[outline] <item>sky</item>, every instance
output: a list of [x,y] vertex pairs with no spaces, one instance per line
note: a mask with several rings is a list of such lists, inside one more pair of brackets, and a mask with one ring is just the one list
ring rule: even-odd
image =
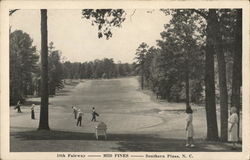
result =
[[[135,53],[140,43],[145,42],[150,46],[156,46],[156,40],[161,38],[160,34],[164,29],[164,24],[169,22],[170,18],[162,13],[161,11],[155,10],[138,9],[134,10],[125,10],[127,14],[126,19],[122,24],[122,27],[112,29],[113,36],[108,41],[104,38],[99,39],[97,35],[97,26],[92,26],[90,21],[81,18],[81,10],[48,10],[48,42],[53,41],[55,48],[62,52],[63,61],[79,62],[83,62],[106,58],[113,58],[115,62],[121,61],[123,63],[130,63],[134,62]],[[29,34],[33,41],[33,45],[37,47],[37,50],[40,50],[40,10],[33,10],[23,9],[15,12],[10,18],[11,31],[19,29]]]

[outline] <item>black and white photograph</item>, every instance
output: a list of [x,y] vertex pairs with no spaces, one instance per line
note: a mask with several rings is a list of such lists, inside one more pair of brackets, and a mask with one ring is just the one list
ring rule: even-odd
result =
[[[218,5],[214,7],[205,6],[201,7],[189,6],[168,7],[167,2],[163,5],[145,7],[137,5],[128,7],[115,3],[114,7],[97,5],[92,7],[73,8],[70,6],[65,8],[46,5],[39,7],[9,7],[7,11],[8,27],[4,28],[8,36],[7,51],[4,56],[7,69],[1,68],[2,75],[7,75],[8,82],[1,80],[1,100],[6,102],[1,104],[1,116],[1,130],[7,127],[8,131],[4,141],[9,145],[6,149],[9,155],[35,153],[55,153],[51,159],[91,159],[114,158],[124,159],[128,158],[137,159],[195,159],[195,154],[206,153],[208,159],[216,153],[229,153],[239,159],[249,158],[249,148],[245,148],[249,143],[249,105],[249,81],[249,56],[249,50],[242,46],[249,47],[249,34],[249,22],[244,22],[250,9],[243,6],[250,4],[243,1],[236,5]],[[9,160],[8,156],[3,154],[3,160]],[[29,159],[35,158],[27,155]]]

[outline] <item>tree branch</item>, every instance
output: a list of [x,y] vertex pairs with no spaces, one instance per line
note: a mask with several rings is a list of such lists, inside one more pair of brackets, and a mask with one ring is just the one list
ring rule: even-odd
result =
[[209,18],[207,17],[209,16],[204,13],[196,9],[192,9],[193,12],[195,12],[201,16],[206,19]]
[[9,11],[9,16],[10,16],[15,12],[20,9],[13,9]]
[[131,20],[133,15],[135,14],[136,10],[135,8],[133,12],[130,16],[130,22]]

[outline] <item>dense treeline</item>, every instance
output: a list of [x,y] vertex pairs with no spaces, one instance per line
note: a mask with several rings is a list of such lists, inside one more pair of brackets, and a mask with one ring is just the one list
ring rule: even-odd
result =
[[114,63],[113,59],[105,58],[101,60],[97,59],[93,61],[81,63],[80,62],[76,62],[72,63],[68,61],[63,63],[63,71],[64,79],[92,79],[107,78],[107,79],[111,78],[115,78],[133,75],[133,66],[132,64],[124,63]]
[[198,103],[204,102],[204,96],[203,92],[204,84],[204,39],[202,36],[202,32],[204,32],[204,27],[197,26],[197,23],[204,25],[201,18],[196,13],[188,16],[181,16],[176,14],[172,14],[172,18],[169,24],[165,24],[165,30],[161,34],[161,39],[157,41],[157,48],[148,46],[144,41],[138,48],[136,54],[137,64],[141,71],[141,76],[145,78],[141,79],[142,84],[151,89],[159,96],[163,99],[167,99],[169,101],[173,101],[177,102],[186,100],[186,96],[190,94],[190,98],[191,102]]
[[62,89],[64,87],[63,82],[63,66],[61,62],[61,51],[55,49],[54,45],[53,47],[53,42],[50,42],[48,50],[49,54],[48,59],[48,65],[49,71],[48,69],[49,75],[48,74],[49,80],[49,93],[50,95],[54,95],[56,94],[56,90]]
[[216,113],[216,103],[220,103],[221,131],[221,141],[227,141],[227,135],[228,103],[237,108],[239,113],[241,106],[241,83],[242,75],[241,71],[242,49],[242,11],[235,9],[198,9],[189,9],[185,10],[181,9],[172,9],[168,10],[162,9],[165,14],[172,17],[169,23],[165,25],[165,29],[161,34],[161,39],[157,41],[157,47],[151,47],[142,41],[135,53],[137,62],[136,63],[137,70],[140,75],[141,88],[147,87],[153,91],[159,96],[164,99],[177,102],[182,100],[186,102],[186,107],[190,107],[190,101],[196,103],[205,102],[207,121],[207,140],[218,140],[218,133]]
[[[41,92],[41,80],[40,65],[39,56],[37,53],[36,47],[32,45],[33,42],[29,35],[20,30],[16,30],[10,34],[10,104],[16,104],[19,99],[24,102],[26,97],[30,95],[40,96]],[[60,58],[61,56],[60,51],[55,49],[52,42],[49,45],[48,65],[49,75],[48,73],[49,81],[48,80],[49,88],[49,95],[55,95],[56,90],[63,88],[63,70]]]
[[[32,40],[28,34],[20,30],[16,30],[10,34],[10,104],[16,104],[19,99],[24,102],[26,97],[30,95],[37,96],[41,96],[41,77],[39,56],[37,53],[36,47],[32,45]],[[134,75],[133,69],[133,65],[126,63],[114,63],[113,59],[103,58],[105,59],[99,60],[97,59],[93,61],[80,63],[81,62],[62,62],[61,51],[56,49],[53,43],[54,42],[50,42],[48,48],[48,89],[49,95],[55,95],[57,90],[61,90],[64,86],[63,79],[84,79],[115,78],[127,76]]]
[[20,30],[18,30],[10,34],[10,67],[10,100],[11,104],[15,103],[19,100],[24,100],[25,96],[33,93],[36,87],[35,80],[36,82],[35,75],[39,72],[39,68],[37,64],[38,62],[39,57],[36,53],[36,47],[32,45],[32,40],[28,34]]

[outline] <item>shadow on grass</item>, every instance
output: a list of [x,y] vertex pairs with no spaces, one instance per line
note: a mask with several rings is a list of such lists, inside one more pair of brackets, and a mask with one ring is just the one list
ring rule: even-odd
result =
[[39,105],[40,105],[40,99],[38,96],[39,99],[37,100],[32,100],[30,99],[25,101],[24,105],[26,105],[31,106],[32,104]]
[[[65,82],[65,85],[74,86],[78,85],[79,83],[79,81],[73,81],[71,82]],[[81,82],[83,82],[82,80]]]
[[64,89],[57,91],[56,96],[63,96],[70,95],[68,94],[72,91],[69,90]]
[[[26,131],[24,132],[12,132],[11,135],[12,139],[18,140],[18,143],[22,143],[22,141],[26,141],[41,140],[41,144],[43,140],[48,140],[52,142],[54,140],[73,140],[71,141],[78,140],[73,143],[79,143],[85,141],[91,141],[92,144],[105,143],[111,142],[115,143],[119,146],[111,149],[115,151],[125,151],[127,152],[132,151],[136,152],[140,151],[151,152],[184,152],[182,151],[189,152],[232,152],[229,146],[223,143],[215,142],[209,142],[202,140],[196,140],[196,147],[193,148],[185,147],[185,140],[179,139],[174,139],[160,138],[155,135],[149,134],[108,134],[108,140],[105,141],[103,137],[100,137],[100,141],[96,141],[94,133],[82,133],[78,132],[60,131]],[[235,151],[242,151],[239,149]]]

